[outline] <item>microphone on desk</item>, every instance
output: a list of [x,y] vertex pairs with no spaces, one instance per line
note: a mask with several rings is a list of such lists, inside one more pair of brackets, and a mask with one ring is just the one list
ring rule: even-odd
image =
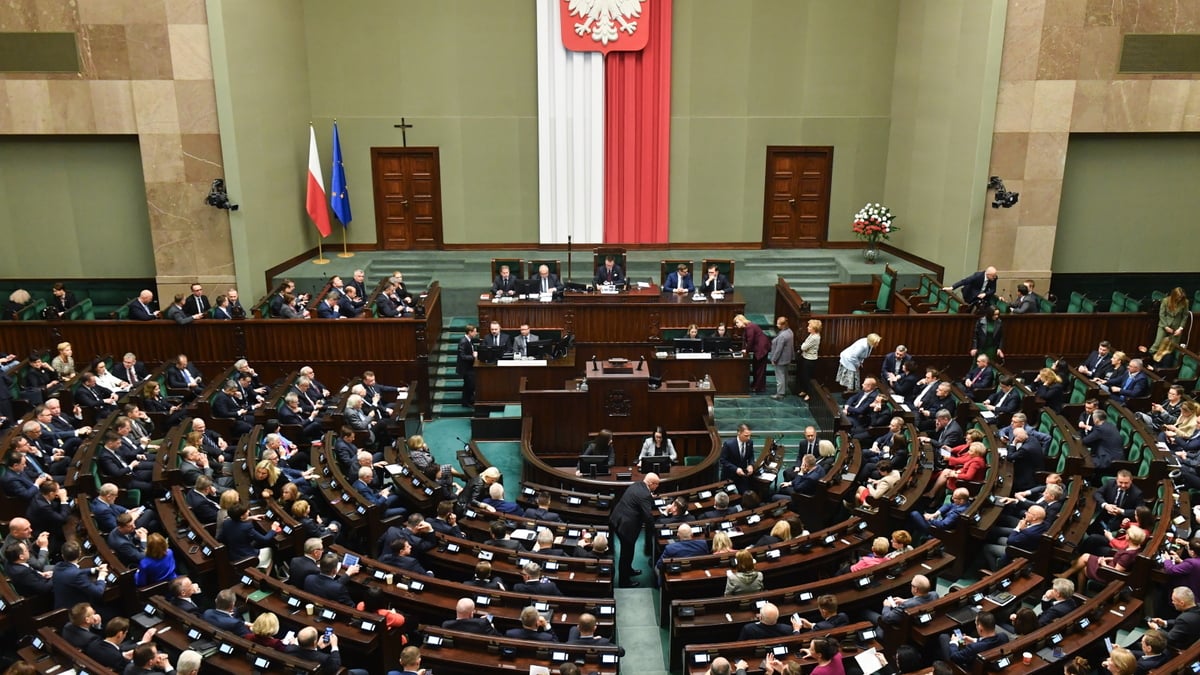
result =
[[465,441],[460,437],[456,436],[455,438],[461,443],[463,444],[464,448],[465,449],[469,449],[470,445],[469,443]]
[[646,360],[644,355],[641,355],[637,369],[638,372],[642,371]]
[[593,371],[597,371],[598,369],[596,359],[596,355],[591,356],[592,369]]

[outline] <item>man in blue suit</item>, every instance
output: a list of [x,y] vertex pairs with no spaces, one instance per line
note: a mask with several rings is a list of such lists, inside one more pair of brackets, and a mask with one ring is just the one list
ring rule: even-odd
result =
[[915,534],[919,534],[921,540],[927,538],[932,527],[947,529],[954,527],[968,507],[970,502],[970,493],[966,488],[960,487],[953,492],[951,500],[932,513],[923,514],[914,510],[909,513],[910,524]]
[[709,554],[709,547],[708,542],[702,539],[693,539],[693,529],[688,523],[681,523],[677,528],[675,541],[670,543],[665,546],[656,564],[657,576],[660,581],[665,559],[692,557]]
[[755,457],[753,440],[751,438],[751,428],[746,424],[742,423],[738,425],[737,438],[724,441],[719,460],[721,468],[721,479],[732,482],[741,494],[749,490],[750,478],[754,472]]
[[353,488],[369,501],[380,506],[384,510],[383,518],[388,519],[404,515],[408,512],[404,507],[400,506],[401,500],[399,496],[391,493],[391,485],[377,492],[369,486],[375,474],[371,466],[363,466],[358,469],[358,478],[353,484]]
[[996,632],[996,621],[993,613],[985,611],[977,614],[975,620],[975,626],[978,637],[965,636],[962,640],[952,639],[950,633],[944,633],[940,636],[940,645],[943,658],[956,664],[966,669],[970,669],[978,655],[1008,642],[1008,635]]
[[993,544],[987,544],[984,548],[984,555],[987,560],[991,570],[996,570],[1011,562],[1012,557],[1007,551],[1008,546],[1015,547],[1024,551],[1037,551],[1040,545],[1041,535],[1050,527],[1046,519],[1046,512],[1043,507],[1035,505],[1028,508],[1024,517],[1010,533]]
[[245,634],[250,626],[234,613],[236,602],[236,593],[231,589],[226,589],[219,592],[214,602],[214,607],[204,611],[201,617],[218,629],[240,636]]
[[1144,397],[1148,395],[1150,388],[1150,383],[1147,376],[1143,371],[1143,361],[1139,359],[1134,359],[1129,362],[1127,369],[1127,376],[1121,382],[1111,383],[1109,389],[1112,393],[1112,399],[1122,404],[1130,399]]
[[12,452],[5,458],[6,472],[0,476],[0,489],[6,495],[29,502],[38,496],[41,483],[51,478],[47,475],[39,476],[36,481],[29,478],[25,473],[28,461],[24,453]]
[[68,609],[77,603],[83,602],[99,605],[106,587],[104,579],[107,574],[107,566],[103,564],[87,570],[80,568],[78,561],[82,552],[80,544],[74,540],[66,542],[60,551],[63,558],[56,566],[52,577],[55,609]]
[[[348,590],[348,578],[337,574],[341,566],[340,558],[334,552],[324,554],[319,563],[319,574],[309,575],[305,580],[304,590],[330,600],[349,606],[353,606],[354,602]],[[352,576],[360,570],[356,564],[347,569],[347,574]]]
[[685,263],[680,263],[675,270],[667,275],[662,291],[683,294],[691,294],[695,292],[694,284],[690,274],[688,265]]
[[342,318],[338,302],[340,295],[329,292],[326,296],[318,305],[317,312],[317,317],[324,319],[338,319]]
[[816,460],[816,456],[811,454],[804,454],[801,460],[801,464],[790,483],[782,486],[779,494],[775,495],[774,499],[790,499],[793,494],[810,495],[815,495],[819,488],[821,479],[825,476],[825,470]]
[[1114,461],[1118,461],[1125,458],[1124,446],[1118,430],[1114,424],[1109,424],[1107,413],[1102,410],[1097,410],[1092,415],[1093,424],[1092,428],[1081,440],[1095,458],[1095,466],[1097,470],[1107,470]]
[[905,345],[897,345],[894,351],[884,356],[881,372],[881,376],[890,383],[897,381],[902,375],[903,364],[912,360]]

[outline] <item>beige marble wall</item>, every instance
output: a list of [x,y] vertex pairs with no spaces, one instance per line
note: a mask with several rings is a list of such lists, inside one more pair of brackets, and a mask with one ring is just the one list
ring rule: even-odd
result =
[[161,294],[169,297],[197,280],[224,289],[235,280],[228,214],[203,204],[212,180],[223,175],[205,0],[4,0],[0,5],[0,31],[55,31],[76,32],[82,69],[78,74],[0,74],[0,134],[136,134],[139,139],[158,282]]
[[991,174],[1001,176],[1008,189],[1020,192],[1020,203],[1011,209],[986,209],[979,265],[996,265],[1010,293],[1021,278],[1033,278],[1043,290],[1050,275],[1069,133],[1075,132],[1163,132],[1200,131],[1200,75],[1133,75],[1117,73],[1122,36],[1129,33],[1200,33],[1200,2],[1177,2],[1173,0],[1009,0],[1001,69],[1001,78],[992,145]]

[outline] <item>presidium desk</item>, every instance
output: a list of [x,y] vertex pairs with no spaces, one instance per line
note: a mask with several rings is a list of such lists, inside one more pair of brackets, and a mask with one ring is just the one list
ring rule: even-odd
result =
[[696,360],[656,354],[671,341],[663,333],[679,334],[694,322],[705,335],[723,321],[734,334],[733,317],[745,311],[745,298],[736,291],[727,293],[723,299],[694,300],[688,295],[662,294],[657,286],[611,294],[566,292],[563,300],[552,302],[521,300],[510,302],[479,301],[477,306],[480,334],[486,334],[490,321],[498,321],[503,330],[511,331],[528,322],[533,333],[550,332],[574,335],[576,348],[567,358],[545,364],[499,366],[479,364],[477,368],[477,402],[487,404],[513,403],[519,400],[519,381],[527,376],[533,386],[549,386],[570,377],[587,377],[593,367],[592,358],[604,360],[620,356],[635,362],[645,357],[651,375],[667,380],[699,380],[706,374],[721,385],[719,395],[744,395],[749,393],[749,357],[730,357]]

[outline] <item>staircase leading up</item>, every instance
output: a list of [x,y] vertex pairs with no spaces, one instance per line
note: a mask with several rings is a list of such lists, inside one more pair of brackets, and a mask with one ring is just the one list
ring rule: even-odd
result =
[[455,371],[457,345],[463,334],[463,327],[473,320],[466,317],[450,317],[444,325],[440,337],[437,351],[430,358],[434,371],[431,381],[431,403],[434,416],[438,418],[453,417],[472,417],[473,409],[461,405],[462,378]]

